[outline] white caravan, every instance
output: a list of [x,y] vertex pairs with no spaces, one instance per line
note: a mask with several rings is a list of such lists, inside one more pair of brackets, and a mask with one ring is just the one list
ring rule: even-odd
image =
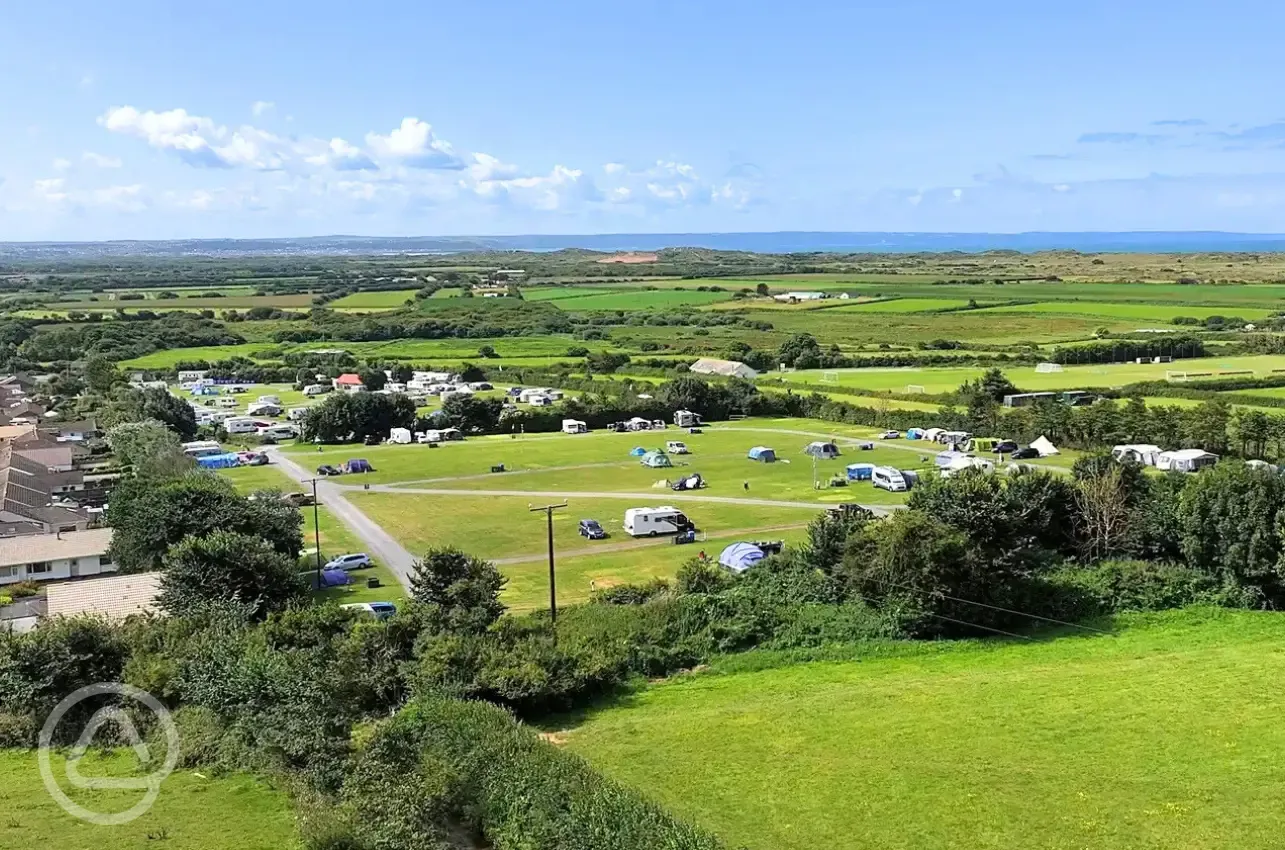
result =
[[252,434],[258,431],[259,423],[256,419],[249,417],[234,417],[227,420],[222,424],[228,434]]
[[568,434],[580,434],[588,432],[587,424],[583,421],[572,419],[563,419],[561,428],[562,432]]

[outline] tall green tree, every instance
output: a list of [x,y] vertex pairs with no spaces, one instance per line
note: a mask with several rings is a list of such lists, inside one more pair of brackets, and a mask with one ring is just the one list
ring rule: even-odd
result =
[[107,430],[107,441],[113,453],[121,464],[131,468],[136,476],[159,479],[178,477],[193,469],[195,464],[192,459],[184,455],[180,442],[176,434],[162,423],[155,420],[145,420],[141,422],[122,423]]
[[429,607],[431,620],[439,631],[459,633],[481,633],[499,618],[505,609],[498,597],[508,581],[491,562],[480,559],[454,548],[430,549],[415,565],[411,580],[411,594],[415,600]]
[[171,615],[187,616],[232,605],[242,610],[253,619],[262,619],[272,612],[281,610],[304,596],[305,587],[299,576],[293,559],[277,551],[265,540],[259,537],[227,531],[213,531],[207,535],[187,537],[170,547],[162,560],[160,606]]

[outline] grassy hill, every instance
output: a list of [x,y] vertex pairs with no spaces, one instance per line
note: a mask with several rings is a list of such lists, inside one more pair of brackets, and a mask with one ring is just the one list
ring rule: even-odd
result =
[[1194,610],[1131,619],[1115,637],[1062,637],[1045,642],[951,643],[871,647],[846,661],[746,670],[756,655],[734,660],[731,667],[648,687],[623,706],[600,711],[569,735],[569,746],[608,774],[653,796],[679,815],[749,848],[1027,848],[1116,850],[1150,848],[1278,848],[1285,816],[1278,804],[1285,786],[1282,682],[1285,678],[1285,619],[1278,614]]

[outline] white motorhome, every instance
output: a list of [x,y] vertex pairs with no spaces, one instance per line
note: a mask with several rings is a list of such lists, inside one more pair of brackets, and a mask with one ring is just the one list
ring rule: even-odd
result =
[[894,468],[881,466],[872,469],[872,483],[874,487],[892,492],[903,492],[909,489],[908,483],[900,471]]
[[233,397],[228,396],[226,397],[221,397],[214,400],[213,404],[219,408],[232,409],[239,407],[240,401]]
[[628,534],[634,537],[653,537],[663,534],[670,535],[693,529],[694,525],[681,511],[671,506],[632,508],[625,511],[623,527]]
[[686,410],[679,410],[674,413],[674,424],[678,427],[697,427],[702,425],[703,421],[700,415]]
[[281,423],[258,428],[258,432],[261,436],[270,437],[277,440],[298,438],[298,429],[292,424]]
[[287,418],[289,421],[296,422],[300,421],[306,417],[309,410],[307,407],[290,408],[287,414]]
[[583,421],[572,419],[563,419],[561,429],[563,433],[572,434],[580,434],[588,432],[587,424]]
[[259,425],[258,421],[251,417],[234,417],[226,420],[222,425],[228,434],[248,434],[257,433]]
[[308,396],[318,396],[330,392],[332,387],[328,385],[318,384],[312,384],[304,387],[302,391],[303,395]]

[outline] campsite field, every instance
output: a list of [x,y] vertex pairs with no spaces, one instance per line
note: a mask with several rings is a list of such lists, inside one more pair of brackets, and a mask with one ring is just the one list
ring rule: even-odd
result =
[[[844,313],[908,313],[937,312],[949,310],[956,310],[968,307],[969,301],[963,300],[920,298],[895,298],[884,300],[850,304],[846,304],[832,308]],[[831,300],[828,304],[835,304]]]
[[[118,826],[92,825],[67,815],[44,789],[35,752],[3,750],[0,756],[0,848],[57,848],[61,850],[138,850],[145,847],[162,847],[166,850],[296,850],[302,846],[286,794],[250,777],[239,775],[204,776],[189,770],[178,770],[162,784],[154,806],[137,820]],[[139,790],[74,790],[65,781],[60,784],[77,803],[103,813],[128,810],[139,799]],[[133,752],[103,753],[92,750],[81,760],[80,768],[85,777],[130,777],[135,763]],[[53,757],[54,775],[65,778],[62,756]]]
[[732,295],[731,291],[721,292],[697,291],[694,283],[689,290],[665,289],[611,292],[558,299],[555,303],[559,308],[570,311],[621,310],[635,310],[651,308],[667,308],[706,305],[730,299]]
[[1234,315],[1244,319],[1263,319],[1275,311],[1266,307],[1235,306],[1229,307],[1173,305],[1158,303],[1143,304],[1108,302],[1073,302],[1045,302],[984,308],[988,313],[1005,314],[1009,313],[1083,315],[1166,323],[1177,317],[1189,317],[1203,319],[1217,315],[1227,316]]
[[1278,804],[1285,776],[1278,754],[1285,745],[1280,680],[1285,674],[1285,621],[1279,613],[1192,610],[1122,618],[1115,636],[1068,635],[1048,641],[871,645],[849,651],[849,660],[773,667],[773,655],[756,653],[715,664],[712,671],[647,686],[615,706],[596,712],[566,735],[567,745],[613,776],[737,846],[760,850],[811,850],[818,847],[1006,850],[1015,847],[1114,850],[1201,850],[1218,847],[1264,850],[1277,847],[1285,816]]
[[408,299],[413,301],[416,289],[406,290],[356,292],[329,303],[327,307],[344,310],[359,308],[363,309],[378,310],[396,309],[402,307]]

